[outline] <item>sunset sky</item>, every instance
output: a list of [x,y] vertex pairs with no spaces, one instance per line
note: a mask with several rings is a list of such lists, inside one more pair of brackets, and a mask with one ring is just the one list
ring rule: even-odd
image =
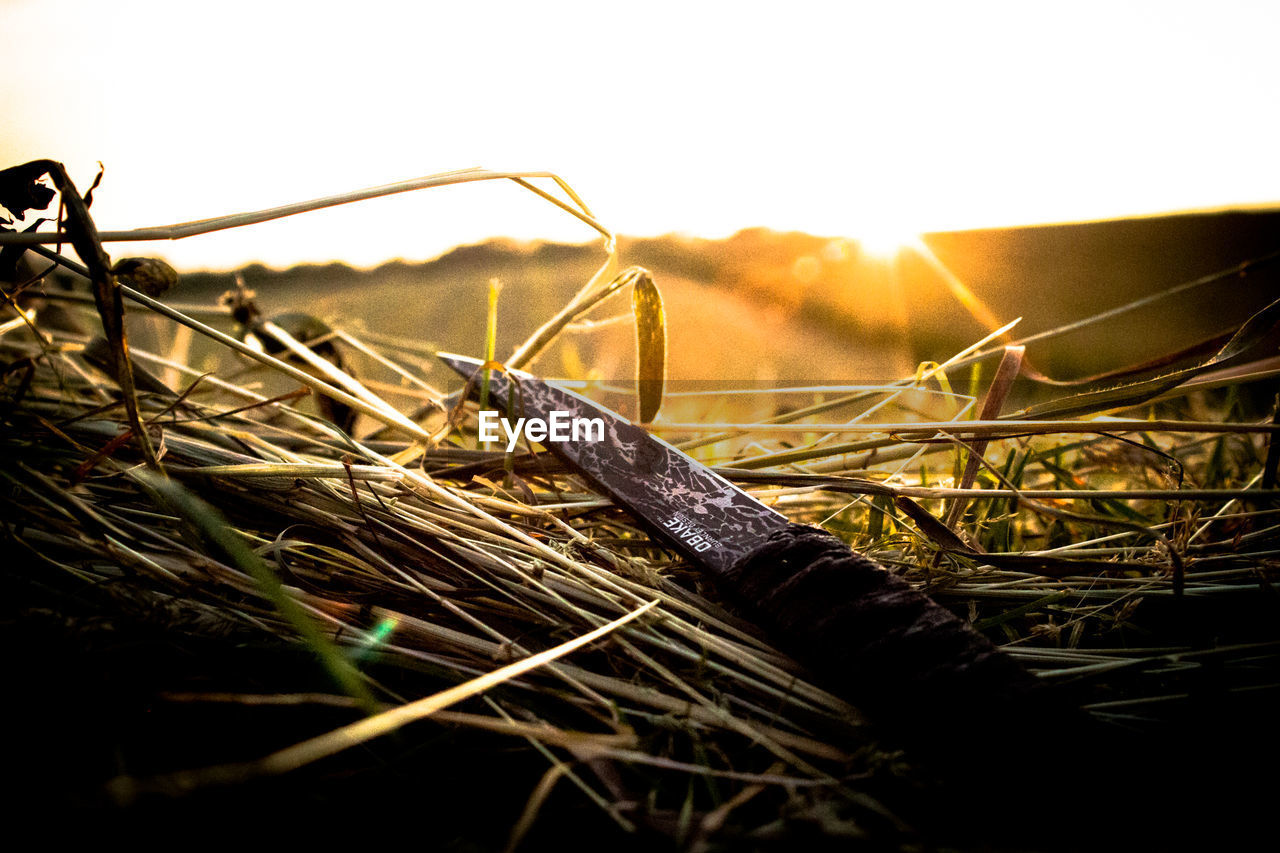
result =
[[[41,157],[59,158],[85,187],[103,161],[107,173],[92,210],[104,231],[159,225],[260,208],[471,166],[555,171],[569,181],[608,226],[620,233],[723,235],[755,225],[846,237],[1083,219],[1280,202],[1279,116],[1274,108],[1280,73],[1274,54],[1280,4],[1270,3],[641,3],[311,3],[284,3],[22,2],[0,2],[8,82],[0,91],[7,128],[0,142],[1,166]],[[229,268],[254,259],[277,265],[337,259],[368,266],[393,257],[421,259],[492,236],[587,241],[593,231],[510,183],[442,188],[189,240],[129,247],[126,254],[160,253],[180,268]]]

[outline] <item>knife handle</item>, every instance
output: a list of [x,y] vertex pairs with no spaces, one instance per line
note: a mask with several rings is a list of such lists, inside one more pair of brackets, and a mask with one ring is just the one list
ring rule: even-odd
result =
[[1080,713],[1040,686],[1037,680],[968,624],[866,556],[854,552],[840,540],[816,528],[794,524],[775,533],[727,572],[727,593],[738,602],[739,610],[766,631],[777,645],[811,670],[823,686],[853,703],[893,735],[968,763],[974,754],[962,744],[982,737],[984,756],[993,744],[985,735],[999,732],[999,742],[1014,743],[1009,735],[1064,722]]

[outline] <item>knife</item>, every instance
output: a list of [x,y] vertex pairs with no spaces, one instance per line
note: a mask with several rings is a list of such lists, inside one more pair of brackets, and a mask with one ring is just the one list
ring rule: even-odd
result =
[[[806,667],[825,688],[858,706],[879,726],[914,748],[958,767],[1016,754],[1022,737],[1071,720],[1076,712],[964,621],[875,562],[821,529],[793,522],[658,437],[588,399],[518,370],[493,368],[489,379],[489,399],[509,415],[502,440],[538,421],[533,437],[592,486],[632,514],[657,540],[712,575],[723,594],[776,645]],[[476,387],[482,361],[441,352],[437,356]]]

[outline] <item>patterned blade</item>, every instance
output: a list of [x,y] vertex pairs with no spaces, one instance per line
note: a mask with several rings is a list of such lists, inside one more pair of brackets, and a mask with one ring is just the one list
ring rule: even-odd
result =
[[[539,442],[618,504],[633,512],[655,536],[691,561],[722,574],[774,532],[790,525],[788,520],[698,462],[648,432],[582,396],[547,383],[519,370],[493,370],[490,379],[490,397],[508,412],[509,424],[495,428],[505,446],[508,439],[507,429],[518,430],[518,418],[539,419],[570,440],[547,440]],[[476,359],[439,352],[438,357],[469,380],[483,364]]]

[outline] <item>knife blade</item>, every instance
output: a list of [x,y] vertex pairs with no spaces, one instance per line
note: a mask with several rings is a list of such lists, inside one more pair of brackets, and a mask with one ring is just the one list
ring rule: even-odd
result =
[[[982,752],[990,753],[992,733],[1008,745],[1018,740],[1013,734],[1074,718],[1074,714],[1017,663],[961,619],[874,561],[821,529],[795,523],[645,429],[582,396],[516,369],[491,369],[488,398],[503,408],[521,430],[519,418],[541,420],[550,434],[558,417],[565,441],[551,434],[539,442],[593,487],[630,512],[660,542],[711,574],[741,615],[756,623],[776,645],[810,670],[824,687],[856,704],[878,724],[942,758],[968,764],[976,758],[969,739],[986,739]],[[474,379],[483,365],[478,359],[439,352],[438,357],[465,378]],[[568,425],[575,419],[586,422],[575,438]]]

